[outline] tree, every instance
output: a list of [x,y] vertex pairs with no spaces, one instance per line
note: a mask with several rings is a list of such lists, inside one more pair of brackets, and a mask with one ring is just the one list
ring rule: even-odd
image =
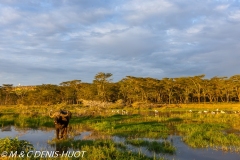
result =
[[190,94],[192,91],[191,81],[189,77],[182,77],[178,78],[175,78],[177,86],[176,91],[177,89],[177,93],[180,97],[184,97],[182,98],[180,98],[180,102],[187,103],[189,103],[189,98]]
[[69,104],[73,104],[77,103],[78,96],[78,92],[80,88],[81,84],[81,80],[73,80],[71,81],[67,81],[60,83],[61,89],[61,93],[63,100],[64,101],[68,103]]
[[13,93],[14,95],[13,88],[13,84],[3,84],[2,87],[3,94],[5,98],[4,102],[5,106],[7,104],[14,104],[13,100],[14,98],[12,97],[14,97]]
[[87,100],[94,100],[96,98],[97,94],[97,90],[95,86],[93,84],[89,83],[81,83],[81,86],[77,93],[78,100],[84,99]]
[[206,76],[203,74],[204,75],[193,76],[195,77],[190,77],[190,81],[191,80],[193,85],[192,85],[194,92],[195,90],[195,95],[197,96],[198,102],[199,104],[201,100],[201,93],[202,85],[201,87],[202,83],[202,78]]
[[93,83],[96,85],[97,89],[97,94],[100,100],[105,102],[108,101],[109,101],[109,96],[108,98],[109,94],[108,96],[107,92],[108,94],[109,84],[112,80],[109,78],[113,75],[110,73],[106,73],[100,72],[95,75]]
[[47,84],[43,84],[41,85],[36,87],[36,90],[33,92],[32,93],[34,98],[37,98],[36,102],[39,104],[43,104],[50,105],[59,103],[61,101],[60,98],[60,91],[58,86],[57,85]]
[[240,75],[235,75],[229,78],[232,80],[234,87],[234,92],[239,102],[240,102]]
[[172,97],[174,93],[174,79],[172,78],[163,78],[162,81],[164,85],[164,89],[166,94],[168,97],[168,102],[170,105],[172,98]]

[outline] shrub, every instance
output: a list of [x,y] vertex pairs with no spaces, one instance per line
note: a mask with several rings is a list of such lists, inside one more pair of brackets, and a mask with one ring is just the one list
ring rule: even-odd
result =
[[23,151],[25,153],[34,149],[33,145],[27,141],[25,140],[20,140],[16,137],[17,138],[11,138],[7,137],[5,138],[1,138],[0,141],[0,153],[4,151],[8,152],[12,152],[10,151],[16,152],[16,150],[18,154],[22,152]]

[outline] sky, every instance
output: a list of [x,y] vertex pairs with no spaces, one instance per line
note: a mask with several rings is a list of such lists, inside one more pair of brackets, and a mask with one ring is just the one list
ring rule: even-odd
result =
[[225,76],[230,77],[240,73],[240,0],[20,0],[0,0],[0,84],[27,85],[56,84],[75,79],[91,83],[98,72],[113,73],[112,79],[115,83],[128,76],[143,77],[151,77],[156,79],[193,76],[205,74],[208,79],[217,76]]

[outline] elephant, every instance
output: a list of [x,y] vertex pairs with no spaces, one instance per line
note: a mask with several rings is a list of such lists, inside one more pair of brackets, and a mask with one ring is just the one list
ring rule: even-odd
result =
[[54,118],[54,123],[56,131],[56,139],[60,139],[67,138],[67,130],[69,122],[72,116],[72,113],[69,111],[62,110],[52,113],[52,111],[49,112],[49,116],[52,118]]

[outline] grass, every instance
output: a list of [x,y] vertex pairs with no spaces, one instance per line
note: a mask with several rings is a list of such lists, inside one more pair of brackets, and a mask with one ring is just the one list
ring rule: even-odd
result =
[[177,126],[178,131],[182,132],[184,136],[183,140],[189,145],[192,147],[197,148],[205,148],[210,147],[218,149],[222,149],[228,151],[240,151],[240,137],[233,133],[229,134],[224,133],[223,131],[227,129],[229,127],[225,124],[181,124]]
[[165,138],[169,135],[169,131],[166,125],[162,123],[157,122],[156,118],[155,120],[150,119],[146,119],[143,121],[142,117],[138,115],[127,116],[125,115],[114,115],[105,118],[100,116],[96,117],[91,117],[75,118],[70,122],[74,124],[81,123],[81,125],[87,126],[92,129],[97,131],[102,132],[105,134],[115,135],[127,137],[130,136],[140,137],[159,138]]
[[[84,159],[89,160],[87,159],[96,160],[110,160],[114,159],[119,160],[137,160],[135,159],[142,160],[153,160],[153,158],[148,157],[140,153],[134,153],[126,150],[126,147],[123,145],[114,143],[112,140],[106,139],[108,140],[74,140],[76,141],[71,140],[53,141],[49,142],[50,144],[55,145],[62,149],[61,147],[69,148],[70,146],[74,150],[86,151],[83,158],[80,159]],[[160,158],[158,159],[162,159],[164,158]]]
[[[93,131],[100,135],[106,135],[111,136],[115,135],[122,136],[128,139],[127,143],[138,146],[146,146],[150,151],[173,154],[176,152],[175,148],[168,142],[160,142],[156,141],[150,142],[145,142],[139,139],[144,138],[151,138],[155,139],[162,138],[167,138],[168,135],[172,133],[180,133],[183,137],[184,142],[190,146],[196,148],[209,148],[222,149],[220,150],[239,152],[240,150],[240,136],[233,132],[229,133],[226,130],[240,130],[240,120],[238,114],[199,114],[198,111],[208,110],[209,111],[214,111],[217,109],[227,111],[238,111],[240,103],[230,104],[218,103],[220,104],[194,104],[180,105],[182,108],[175,108],[174,105],[168,105],[168,107],[158,108],[152,108],[152,110],[158,110],[160,114],[156,116],[150,115],[148,114],[151,109],[140,109],[134,110],[131,108],[124,108],[124,109],[133,113],[130,115],[122,115],[111,112],[112,109],[106,110],[109,112],[100,112],[94,115],[84,114],[88,108],[73,105],[69,106],[0,106],[0,126],[10,125],[14,125],[21,128],[37,128],[46,127],[53,128],[53,120],[48,117],[48,110],[53,109],[66,108],[74,113],[73,117],[70,121],[71,130],[69,132],[72,138],[84,129]],[[137,154],[127,151],[125,143],[115,143],[108,139],[100,138],[99,137],[95,140],[73,140],[57,142],[54,142],[53,145],[58,145],[87,151],[86,159],[151,159],[139,153]],[[81,112],[82,116],[78,117],[74,116]],[[16,111],[16,107],[20,107],[20,111]],[[31,114],[38,111],[38,115]],[[191,113],[188,111],[190,110],[194,111]]]
[[145,147],[150,151],[154,151],[156,153],[163,153],[174,154],[176,152],[176,148],[169,142],[168,141],[160,142],[154,141],[150,142],[146,140],[138,139],[130,139],[132,140],[127,140],[126,143],[139,147],[141,146]]

